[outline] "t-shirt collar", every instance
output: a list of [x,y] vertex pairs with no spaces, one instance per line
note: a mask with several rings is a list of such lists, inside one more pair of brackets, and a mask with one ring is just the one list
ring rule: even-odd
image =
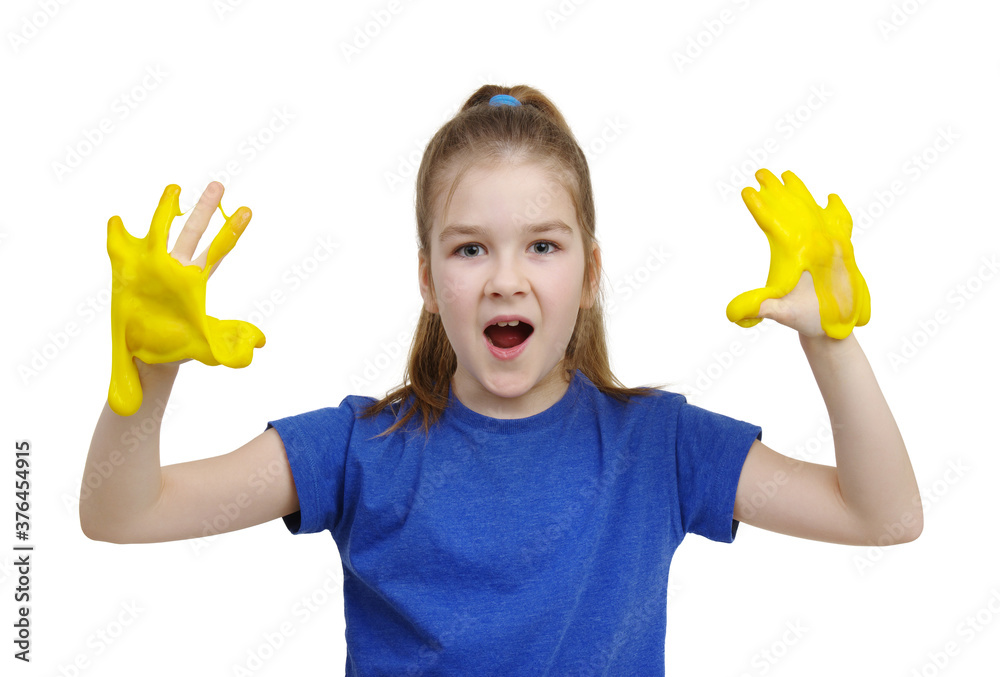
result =
[[504,434],[515,434],[525,432],[535,432],[566,421],[570,416],[583,390],[590,382],[580,369],[576,369],[565,394],[547,409],[534,415],[516,419],[503,419],[486,416],[468,408],[457,398],[452,388],[449,388],[449,398],[448,407],[443,416],[443,421],[452,422],[457,425],[481,431]]

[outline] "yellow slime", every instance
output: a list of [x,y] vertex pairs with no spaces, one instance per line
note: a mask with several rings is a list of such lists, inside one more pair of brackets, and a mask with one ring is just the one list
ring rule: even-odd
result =
[[760,322],[760,305],[764,300],[784,297],[796,286],[803,271],[808,270],[811,274],[819,305],[821,325],[827,335],[836,339],[846,338],[856,326],[866,325],[870,317],[870,297],[867,285],[857,267],[851,242],[852,218],[837,194],[829,194],[827,208],[820,208],[799,178],[790,171],[782,173],[783,185],[768,169],[760,169],[754,174],[761,187],[759,192],[750,187],[744,188],[741,194],[754,219],[766,235],[770,248],[770,266],[765,287],[745,292],[734,298],[726,308],[727,318],[743,327],[751,327]]
[[206,314],[206,284],[213,266],[234,247],[246,223],[242,218],[236,223],[235,215],[227,217],[225,223],[210,245],[204,270],[197,265],[184,265],[166,251],[167,239],[172,220],[183,213],[179,209],[179,186],[171,184],[164,190],[146,237],[140,240],[127,232],[119,215],[109,219],[107,245],[112,268],[111,332],[112,336],[112,371],[108,399],[113,412],[123,416],[134,414],[142,404],[142,390],[133,355],[149,365],[191,358],[212,366],[220,364],[236,368],[246,367],[251,361],[254,347],[261,348],[265,342],[264,334],[253,324],[236,320],[219,320]]

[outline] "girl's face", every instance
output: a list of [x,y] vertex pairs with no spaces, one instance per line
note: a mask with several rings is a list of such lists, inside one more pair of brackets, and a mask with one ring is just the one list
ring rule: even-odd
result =
[[[569,193],[540,166],[533,162],[494,168],[479,166],[470,169],[456,189],[445,221],[440,218],[445,196],[440,197],[430,237],[431,261],[419,254],[419,279],[426,310],[439,315],[459,363],[451,385],[457,398],[471,410],[495,418],[522,418],[542,412],[563,397],[569,385],[559,370],[580,309],[591,307],[599,282],[600,258],[596,242],[593,246],[596,265],[589,294],[583,294],[584,258],[582,234]],[[499,357],[491,347],[485,328],[504,315],[519,315],[533,330],[513,357]]]

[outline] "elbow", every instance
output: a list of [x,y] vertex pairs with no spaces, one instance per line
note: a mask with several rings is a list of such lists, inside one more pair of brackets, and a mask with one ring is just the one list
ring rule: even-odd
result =
[[108,535],[99,530],[92,520],[87,519],[81,512],[80,519],[80,526],[83,533],[88,539],[95,541],[110,542],[115,542]]
[[864,539],[865,545],[880,546],[898,545],[914,541],[921,535],[923,528],[923,512],[918,502],[916,510],[910,508],[897,512],[895,519],[886,519],[880,520],[877,526],[872,529],[868,530],[868,536]]
[[898,543],[905,543],[914,541],[920,536],[923,530],[924,522],[922,503],[919,493],[917,493],[911,502],[910,507],[900,513],[904,517],[910,518],[903,523],[907,530],[904,536]]
[[81,530],[88,539],[95,541],[107,541],[108,539],[102,535],[95,520],[89,511],[85,509],[87,504],[82,497],[78,506],[78,517]]
[[131,541],[122,538],[120,533],[116,533],[114,529],[109,528],[108,520],[96,519],[83,510],[82,503],[79,515],[81,531],[89,539],[94,541],[123,544]]
[[89,539],[94,541],[121,544],[133,543],[134,541],[126,538],[122,538],[119,534],[109,531],[96,530],[93,525],[87,525],[81,522],[81,528],[85,536]]
[[105,540],[98,536],[98,535],[94,528],[93,520],[89,518],[84,509],[84,504],[81,499],[78,509],[78,516],[81,530],[86,537],[91,540],[98,541]]
[[906,530],[894,536],[888,545],[897,545],[911,542],[916,540],[922,532],[923,526],[922,521],[911,526]]
[[80,519],[80,525],[83,533],[89,540],[118,544],[135,544],[153,542],[148,536],[148,529],[144,528],[144,522],[138,520],[126,521],[104,517],[88,515],[81,510]]
[[923,528],[923,518],[922,509],[918,509],[912,525],[911,525],[904,538],[899,541],[899,543],[905,543],[914,541],[921,535]]
[[95,541],[108,541],[108,539],[98,532],[94,530],[93,525],[81,519],[81,529],[84,535],[89,539]]

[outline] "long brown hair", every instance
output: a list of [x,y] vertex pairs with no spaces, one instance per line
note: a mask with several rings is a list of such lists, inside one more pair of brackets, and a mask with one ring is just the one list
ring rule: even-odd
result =
[[[549,171],[571,196],[581,230],[586,261],[583,288],[591,289],[596,263],[592,245],[596,240],[595,210],[588,163],[565,119],[548,98],[537,89],[524,85],[509,87],[485,84],[467,100],[461,110],[432,137],[424,153],[416,180],[416,220],[420,252],[430,260],[430,236],[434,218],[433,207],[447,187],[446,210],[463,175],[476,163],[521,160],[536,162]],[[457,367],[457,360],[438,313],[431,313],[422,308],[402,384],[360,413],[363,418],[374,417],[389,405],[405,402],[412,394],[413,402],[405,415],[379,436],[391,433],[419,413],[425,435],[441,416],[448,403],[450,380]],[[626,388],[610,370],[603,311],[603,287],[598,285],[591,307],[580,310],[562,365],[568,381],[578,368],[602,392],[620,401],[651,394],[663,386]],[[519,100],[521,106],[489,106],[489,100],[496,94],[507,94]],[[451,172],[456,173],[449,187],[444,184]]]

